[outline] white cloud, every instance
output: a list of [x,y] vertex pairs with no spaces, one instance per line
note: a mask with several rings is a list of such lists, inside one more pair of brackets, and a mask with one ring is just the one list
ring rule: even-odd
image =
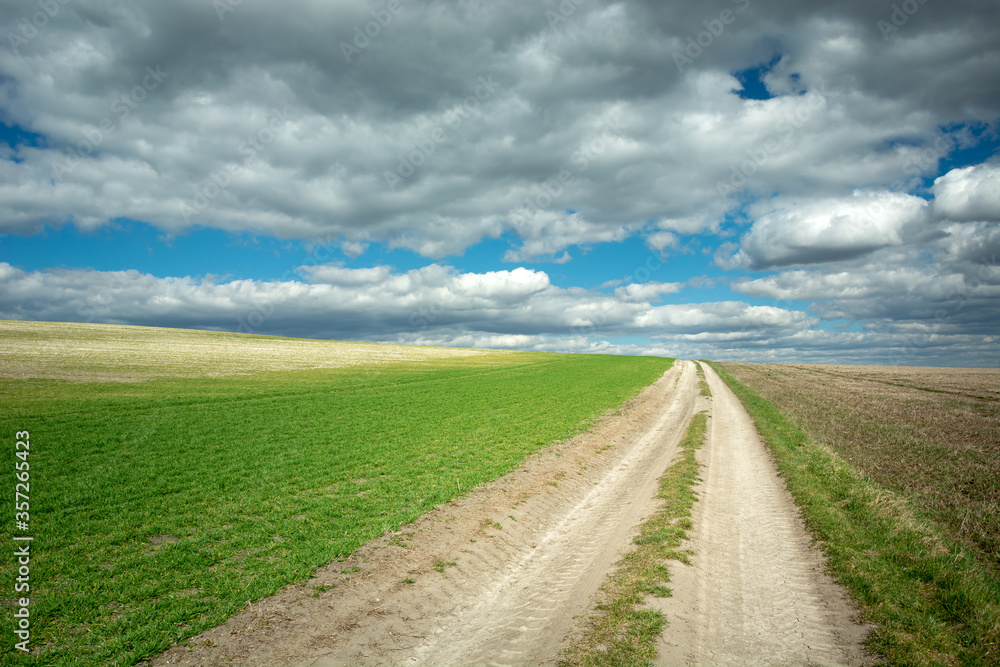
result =
[[624,301],[640,303],[651,303],[659,300],[663,295],[677,293],[683,289],[685,283],[665,283],[652,281],[645,283],[634,283],[618,287],[615,291],[615,296]]
[[707,332],[730,332],[737,330],[761,332],[770,331],[794,331],[813,326],[819,321],[803,312],[768,306],[754,306],[738,301],[727,301],[696,304],[671,304],[648,310],[638,318],[638,323],[657,339],[676,334],[703,334]]
[[548,275],[543,272],[519,267],[511,271],[492,271],[481,274],[467,273],[458,276],[454,288],[456,293],[469,297],[481,299],[488,301],[493,300],[501,302],[514,302],[522,300],[549,287],[550,283]]
[[986,163],[958,169],[954,169],[935,180],[933,187],[935,212],[940,216],[955,221],[983,221],[1000,222],[1000,164]]
[[830,262],[863,256],[881,248],[903,245],[907,240],[922,233],[927,220],[927,201],[911,195],[882,192],[874,193],[856,192],[852,196],[808,201],[781,199],[766,204],[771,210],[761,208],[750,232],[742,238],[739,251],[730,258],[724,258],[721,263],[753,269]]
[[460,273],[449,267],[433,264],[398,274],[385,267],[364,269],[324,266],[302,269],[314,282],[237,280],[226,283],[190,278],[160,278],[134,271],[55,270],[46,272],[25,272],[0,262],[4,290],[0,302],[0,317],[7,319],[44,319],[60,321],[93,321],[247,331],[327,338],[384,339],[388,336],[427,335],[436,332],[454,332],[457,326],[471,335],[530,335],[580,336],[659,335],[731,328],[803,327],[812,321],[805,313],[733,302],[652,305],[661,295],[676,292],[683,284],[662,283],[634,284],[618,289],[613,296],[579,288],[555,288],[544,272],[523,268],[481,273]]
[[676,247],[679,243],[679,239],[675,233],[661,231],[649,235],[646,240],[648,246],[652,249],[662,253],[666,249]]
[[977,223],[954,223],[943,226],[943,231],[947,236],[939,242],[944,249],[948,258],[958,262],[964,262],[975,267],[975,271],[980,272],[991,266],[1000,265],[1000,225],[989,222]]
[[[917,327],[920,332],[955,335],[964,334],[991,334],[1000,324],[1000,316],[995,306],[1000,296],[1000,265],[989,262],[975,264],[941,253],[941,261],[918,268],[910,262],[901,262],[890,254],[876,255],[865,263],[856,263],[841,270],[793,270],[755,279],[744,279],[731,283],[734,290],[753,297],[810,303],[809,311],[827,320],[846,320],[859,322],[886,331],[905,332]],[[947,246],[949,238],[938,245]]]
[[380,266],[358,269],[350,269],[335,265],[322,265],[301,267],[300,271],[308,276],[309,281],[313,283],[325,283],[333,285],[351,286],[376,284],[385,281],[393,270],[388,266]]
[[356,258],[365,253],[369,244],[367,243],[356,241],[346,240],[341,243],[341,249],[347,257]]
[[822,301],[834,299],[841,300],[875,297],[887,297],[900,298],[908,292],[933,293],[951,290],[962,282],[962,275],[954,274],[942,280],[942,276],[926,273],[912,267],[903,267],[892,269],[882,269],[867,267],[865,271],[825,272],[800,270],[788,271],[758,279],[736,281],[732,283],[733,289],[750,296],[783,300]]
[[[857,188],[911,185],[937,167],[922,157],[944,127],[994,120],[1000,113],[1000,95],[986,83],[1000,78],[995,6],[973,2],[921,8],[921,17],[889,42],[875,29],[871,5],[851,1],[806,14],[794,3],[754,4],[683,72],[676,72],[671,54],[718,13],[696,3],[589,0],[558,28],[550,28],[544,11],[557,4],[480,6],[437,2],[407,6],[380,36],[348,63],[338,45],[370,17],[364,5],[301,2],[242,4],[221,23],[210,3],[181,0],[117,5],[74,2],[17,53],[0,50],[0,101],[6,122],[43,136],[38,145],[7,149],[0,166],[0,225],[6,232],[31,233],[69,221],[90,230],[121,218],[143,220],[175,233],[196,225],[299,239],[342,238],[346,254],[358,257],[373,242],[439,259],[506,232],[513,238],[509,262],[561,257],[568,246],[613,242],[641,232],[658,251],[675,245],[674,236],[713,232],[743,195],[769,197],[776,192],[804,201],[845,198]],[[976,193],[961,200],[956,175],[940,183],[943,209],[965,217],[996,213],[990,171],[961,176]],[[778,51],[783,57],[767,77],[773,100],[740,100],[732,72],[767,61]],[[82,149],[78,165],[53,178],[53,164]],[[0,25],[16,26],[20,12],[14,6],[0,12]],[[721,195],[718,187],[743,171],[736,195]],[[149,67],[166,73],[155,87],[143,88]],[[845,252],[865,246],[832,234],[831,240]],[[387,187],[385,173],[406,173],[395,190]],[[890,230],[869,240],[875,244],[895,242]],[[541,210],[519,216],[527,197]]]
[[576,244],[583,245],[600,242],[618,242],[629,236],[632,230],[629,226],[612,226],[597,224],[587,221],[582,214],[529,209],[522,208],[514,212],[511,218],[511,224],[523,241],[520,248],[507,250],[503,261],[512,262],[534,261],[554,256],[568,246]]
[[[0,261],[0,317],[7,319],[102,322],[419,344],[615,354],[653,354],[686,358],[887,363],[935,363],[996,364],[1000,359],[993,337],[998,323],[991,306],[1000,294],[1000,271],[992,266],[984,281],[961,289],[955,279],[922,282],[912,293],[924,299],[897,299],[886,281],[873,285],[838,274],[828,277],[797,272],[739,285],[740,290],[765,296],[793,296],[782,291],[797,283],[803,287],[797,296],[834,297],[824,318],[867,316],[866,332],[818,330],[819,320],[808,312],[773,306],[753,306],[737,301],[658,305],[629,298],[629,289],[612,296],[578,288],[565,289],[552,286],[543,272],[522,269],[473,274],[434,264],[373,281],[374,273],[385,274],[386,268],[354,269],[321,266],[311,272],[336,282],[315,283],[238,280],[220,284],[209,278],[160,278],[134,271],[53,270],[29,273]],[[651,342],[621,344],[608,341],[621,336],[643,338]],[[895,303],[898,309],[924,309],[924,313],[887,312]],[[920,285],[936,288],[928,300]],[[662,294],[662,284],[648,291]],[[854,283],[853,293],[843,286]]]
[[[116,4],[75,0],[17,52],[0,48],[0,105],[4,123],[30,133],[25,141],[0,142],[0,233],[32,234],[68,223],[92,231],[124,219],[144,221],[174,235],[198,226],[325,244],[352,258],[405,248],[436,262],[403,273],[384,265],[352,270],[336,264],[300,268],[306,281],[232,281],[67,269],[27,272],[0,263],[0,316],[263,330],[298,335],[454,341],[531,349],[721,354],[731,349],[759,359],[887,356],[903,335],[947,337],[967,359],[982,350],[966,337],[996,330],[996,258],[1000,251],[1000,169],[994,161],[952,170],[925,188],[956,148],[988,148],[1000,110],[1000,10],[996,2],[925,3],[916,18],[886,38],[875,25],[880,10],[857,0],[806,13],[793,1],[753,3],[682,72],[672,57],[719,9],[677,0],[589,0],[557,27],[544,14],[559,4],[429,2],[406,4],[381,35],[348,61],[339,46],[371,17],[366,3],[242,3],[221,22],[211,4],[196,0]],[[597,244],[616,244],[636,235],[653,251],[628,279],[593,290],[557,287],[546,273],[523,268],[462,273],[444,260],[488,238],[510,243],[504,261],[568,263]],[[671,303],[682,283],[647,282],[651,260],[673,272],[670,256],[702,250],[726,270],[784,271],[733,281],[734,290],[757,299],[795,300],[808,310],[738,302]],[[771,100],[740,99],[734,73],[774,59],[781,56],[764,78]],[[0,8],[0,27],[16,28],[24,11],[10,3]],[[822,318],[855,320],[860,331],[822,331]],[[601,341],[618,336],[662,336],[652,347]],[[940,360],[937,338],[919,353]]]

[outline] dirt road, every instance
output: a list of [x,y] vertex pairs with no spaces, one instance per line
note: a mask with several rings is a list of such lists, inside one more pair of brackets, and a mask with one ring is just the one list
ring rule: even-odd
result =
[[849,665],[872,664],[862,646],[867,630],[853,621],[854,611],[841,587],[824,572],[821,555],[811,543],[794,503],[741,403],[709,366],[703,364],[713,396],[707,441],[699,453],[702,470],[689,547],[694,551],[691,566],[671,564],[673,596],[651,605],[665,612],[670,626],[662,636],[658,665]]
[[289,587],[184,646],[174,647],[151,664],[226,665],[536,665],[557,663],[562,646],[616,560],[629,548],[638,524],[655,508],[656,481],[671,462],[689,419],[696,410],[711,410],[711,442],[704,447],[705,479],[695,517],[693,567],[673,563],[675,596],[663,607],[671,623],[663,638],[663,664],[860,664],[864,657],[858,643],[864,636],[835,585],[827,580],[785,492],[738,401],[709,370],[714,401],[698,396],[694,363],[680,362],[617,414],[610,415],[590,431],[528,458],[520,469],[364,547],[348,561],[330,565],[304,586]]

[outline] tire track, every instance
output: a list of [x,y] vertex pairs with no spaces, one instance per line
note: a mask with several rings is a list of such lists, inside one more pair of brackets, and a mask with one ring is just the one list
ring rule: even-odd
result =
[[489,664],[493,665],[540,664],[554,662],[563,636],[569,631],[573,618],[587,610],[591,599],[613,563],[629,545],[629,538],[642,517],[649,511],[659,475],[668,466],[693,410],[695,380],[692,364],[685,364],[670,403],[653,427],[633,446],[624,459],[581,499],[504,578],[492,585],[475,606],[456,619],[452,630],[415,649],[405,665]]

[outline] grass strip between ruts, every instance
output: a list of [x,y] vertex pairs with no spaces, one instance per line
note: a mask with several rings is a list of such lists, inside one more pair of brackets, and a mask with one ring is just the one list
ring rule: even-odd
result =
[[869,638],[869,648],[895,665],[1000,665],[1000,585],[965,549],[946,538],[907,499],[864,478],[829,448],[813,442],[786,416],[750,388],[735,379],[716,363],[710,364],[735,393],[754,420],[761,437],[773,453],[778,468],[803,513],[805,521],[825,551],[832,574],[852,593],[866,620],[876,626]]
[[706,376],[703,368],[700,362],[695,362],[696,371],[699,379],[698,383],[700,395],[709,398],[712,396],[711,390],[706,380]]
[[640,533],[635,539],[636,548],[621,559],[601,589],[595,614],[589,619],[584,632],[565,653],[561,664],[568,666],[613,666],[649,665],[656,655],[656,640],[668,622],[662,612],[642,607],[647,596],[668,597],[673,593],[666,585],[670,580],[669,571],[664,561],[675,560],[688,564],[691,552],[680,548],[692,526],[691,511],[696,498],[694,487],[698,480],[698,468],[695,453],[703,444],[707,428],[707,414],[699,413],[693,417],[679,446],[680,456],[661,477],[657,497],[663,500],[661,508],[641,526]]

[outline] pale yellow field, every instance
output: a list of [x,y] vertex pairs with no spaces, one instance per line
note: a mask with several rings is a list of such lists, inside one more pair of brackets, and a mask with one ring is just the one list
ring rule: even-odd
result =
[[489,364],[519,353],[503,351],[296,339],[205,331],[78,323],[33,322],[0,320],[0,378],[46,378],[85,381],[138,381],[160,377],[190,377],[246,374],[263,371],[343,368],[401,362],[441,362],[450,359]]

